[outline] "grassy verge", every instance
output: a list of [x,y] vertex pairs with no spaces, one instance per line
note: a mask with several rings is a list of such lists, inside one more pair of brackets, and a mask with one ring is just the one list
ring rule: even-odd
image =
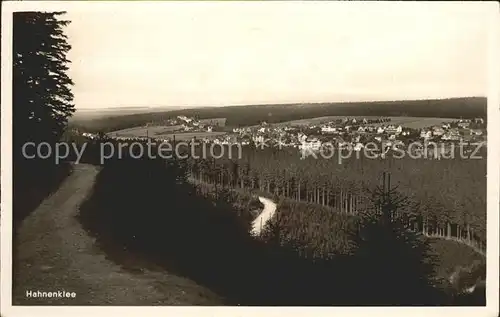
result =
[[14,169],[13,178],[13,212],[14,230],[31,212],[35,210],[42,201],[58,189],[61,184],[72,171],[72,164],[65,162],[61,164],[42,167],[36,169],[31,173],[26,172],[26,170]]

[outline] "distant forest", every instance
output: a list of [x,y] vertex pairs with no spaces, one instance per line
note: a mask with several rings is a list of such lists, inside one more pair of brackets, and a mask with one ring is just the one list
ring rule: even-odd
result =
[[470,97],[466,98],[458,98],[434,100],[392,101],[344,103],[285,104],[252,105],[244,106],[212,107],[176,110],[112,116],[96,119],[97,118],[75,120],[72,125],[94,132],[108,132],[138,126],[142,126],[149,122],[166,119],[180,115],[184,115],[201,119],[216,118],[227,118],[226,126],[237,127],[256,125],[263,121],[274,123],[325,116],[404,116],[421,117],[466,118],[481,117],[485,118],[487,113],[487,99],[482,97]]

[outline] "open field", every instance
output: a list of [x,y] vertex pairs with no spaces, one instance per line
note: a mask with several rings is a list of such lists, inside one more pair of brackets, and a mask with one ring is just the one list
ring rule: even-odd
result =
[[78,108],[74,114],[69,119],[70,122],[75,121],[85,121],[90,120],[101,119],[118,116],[131,115],[153,113],[164,112],[185,109],[185,107],[181,106],[150,107],[139,107],[129,106],[131,107],[124,106],[126,107],[110,108]]
[[[457,121],[460,119],[452,118],[433,118],[411,117],[390,117],[391,121],[387,124],[400,125],[407,128],[418,129],[427,128],[432,126],[455,121]],[[377,126],[381,124],[371,124],[373,126]]]
[[221,127],[224,127],[226,124],[227,119],[225,118],[210,118],[206,119],[200,119],[199,121],[201,124],[210,125]]
[[[171,137],[173,132],[183,129],[181,125],[175,125],[171,126],[163,125],[153,125],[148,127],[144,126],[128,128],[110,132],[106,133],[110,137],[148,137]],[[201,119],[200,122],[202,124],[223,127],[225,126],[226,118],[211,118],[209,119]],[[212,134],[209,132],[192,132],[198,135],[196,137],[206,137],[205,134]],[[214,135],[220,135],[215,133]]]
[[[408,128],[419,129],[428,127],[445,122],[451,122],[459,120],[455,118],[444,118],[410,117],[387,117],[391,119],[391,122],[368,124],[374,126],[391,124],[396,125],[400,125]],[[323,117],[295,120],[276,124],[276,126],[296,126],[315,125],[327,123],[333,121],[337,119],[342,119],[347,116],[325,116]],[[348,118],[355,118],[361,120],[364,118],[369,119],[376,119],[381,117],[373,116],[357,116]]]
[[224,135],[227,133],[225,132],[185,132],[181,133],[172,133],[157,135],[157,137],[166,138],[172,139],[175,136],[176,141],[190,140],[194,138],[199,139],[208,138],[208,139],[217,137],[218,136]]
[[161,134],[170,133],[175,131],[181,129],[181,125],[176,125],[174,126],[161,126],[139,127],[135,127],[127,129],[124,129],[108,133],[107,135],[111,137],[121,136],[124,137],[144,137],[148,136],[153,137]]
[[369,113],[374,116],[386,116],[437,118],[463,117],[465,118],[486,117],[486,98],[478,97],[476,98],[457,98],[437,100],[419,100],[342,103],[294,104],[255,105],[241,106],[209,107],[190,109],[180,109],[169,111],[148,112],[137,114],[125,114],[90,120],[76,119],[72,122],[72,126],[84,129],[89,132],[99,131],[108,132],[114,131],[135,126],[143,126],[151,122],[164,120],[182,115],[190,117],[196,116],[201,119],[215,120],[209,118],[226,118],[225,125],[232,127],[239,127],[256,125],[265,120],[269,123],[277,123],[308,118],[317,118],[329,116],[345,116],[356,117]]
[[205,131],[193,132],[181,132],[183,131],[175,132],[182,128],[181,127],[180,124],[175,126],[158,126],[142,127],[138,127],[111,132],[107,134],[110,137],[128,137],[132,138],[137,137],[144,137],[148,136],[154,138],[173,138],[175,134],[176,140],[186,140],[194,138],[209,138],[217,136],[226,134],[226,132],[209,132]]

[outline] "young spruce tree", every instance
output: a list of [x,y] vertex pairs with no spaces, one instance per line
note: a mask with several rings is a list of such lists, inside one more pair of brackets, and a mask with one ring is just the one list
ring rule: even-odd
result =
[[432,282],[433,272],[432,259],[427,241],[422,236],[410,230],[409,225],[409,219],[411,211],[414,207],[406,197],[398,193],[396,188],[390,188],[390,180],[386,182],[386,175],[384,172],[384,185],[375,189],[371,194],[372,202],[372,208],[361,217],[357,231],[354,235],[355,247],[354,255],[357,264],[355,281],[359,289],[359,304],[370,305],[425,305],[444,304],[444,299],[434,287]]

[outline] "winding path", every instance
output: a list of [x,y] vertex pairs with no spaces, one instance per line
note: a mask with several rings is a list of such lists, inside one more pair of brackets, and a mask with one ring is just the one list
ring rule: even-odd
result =
[[[275,202],[270,199],[262,197],[259,197],[259,200],[264,204],[264,208],[260,215],[253,221],[252,225],[252,229],[251,233],[254,235],[259,235],[265,226],[265,225],[273,216],[276,210],[277,206]],[[475,246],[461,239],[444,237],[443,236],[429,235],[421,233],[430,239],[439,239],[453,241],[469,247],[482,256],[486,258],[486,253]]]
[[257,235],[259,235],[267,222],[271,219],[275,212],[277,207],[276,203],[271,200],[267,198],[261,197],[259,197],[259,200],[264,204],[264,208],[257,218],[253,221],[252,226],[252,234]]
[[[103,252],[96,246],[95,239],[89,236],[76,217],[79,212],[79,207],[91,191],[96,177],[99,171],[98,167],[85,164],[75,164],[72,172],[57,191],[47,199],[23,221],[18,231],[15,243],[17,251],[13,260],[14,267],[12,305],[119,305],[123,306],[136,305],[206,305],[205,299],[201,299],[195,304],[189,294],[189,289],[201,290],[199,285],[164,271],[152,271],[144,269],[137,273],[127,271],[107,258]],[[26,291],[61,291],[76,292],[76,298],[27,298]]]

